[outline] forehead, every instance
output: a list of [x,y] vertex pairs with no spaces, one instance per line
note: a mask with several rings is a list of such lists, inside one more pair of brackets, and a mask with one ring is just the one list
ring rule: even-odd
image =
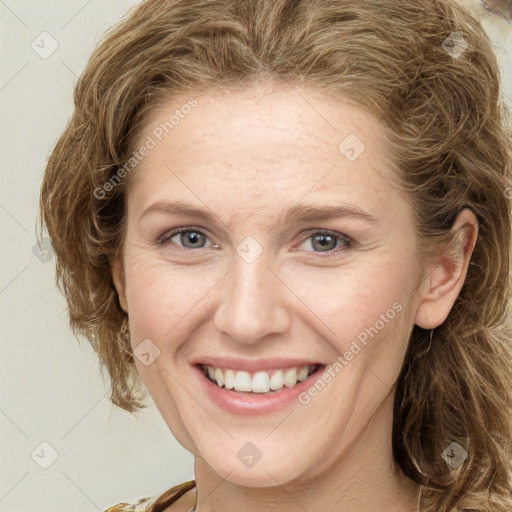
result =
[[319,198],[319,194],[337,194],[346,198],[357,198],[360,203],[387,206],[392,188],[393,175],[385,164],[386,139],[384,129],[373,115],[345,101],[330,97],[315,89],[284,86],[258,85],[247,89],[216,89],[199,93],[182,94],[170,98],[154,112],[142,135],[141,141],[152,139],[155,144],[137,167],[133,192],[139,205],[165,198],[185,195],[196,203],[202,198],[213,206],[224,207],[231,201],[235,207],[242,204],[273,208],[297,201],[308,193],[308,199]]

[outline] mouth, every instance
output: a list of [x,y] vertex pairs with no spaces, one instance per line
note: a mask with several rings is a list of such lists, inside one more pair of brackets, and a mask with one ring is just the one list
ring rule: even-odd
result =
[[325,369],[326,364],[315,364],[303,366],[274,369],[251,372],[243,370],[216,367],[204,364],[195,365],[201,370],[207,379],[218,387],[235,392],[249,395],[254,394],[266,394],[271,395],[277,393],[284,388],[294,388],[313,375],[319,373]]

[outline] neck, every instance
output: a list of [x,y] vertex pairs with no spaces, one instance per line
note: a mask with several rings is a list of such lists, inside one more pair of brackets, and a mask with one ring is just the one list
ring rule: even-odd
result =
[[[262,510],[278,510],[282,512],[295,512],[300,509],[310,512],[332,512],[342,510],[348,512],[415,512],[417,508],[419,486],[404,476],[394,462],[392,454],[392,409],[393,393],[390,394],[365,429],[351,445],[334,462],[324,466],[318,466],[299,478],[285,482],[276,482],[276,486],[266,487],[248,487],[238,485],[219,475],[201,458],[195,457],[195,477],[198,497],[197,512],[228,512],[244,510],[244,512],[258,512]],[[326,452],[332,451],[328,447]]]

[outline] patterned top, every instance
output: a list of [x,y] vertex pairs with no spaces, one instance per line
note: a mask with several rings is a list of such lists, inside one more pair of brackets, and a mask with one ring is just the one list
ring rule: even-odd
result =
[[142,498],[132,503],[123,502],[108,508],[103,512],[164,512],[168,507],[179,499],[183,495],[195,487],[195,481],[191,480],[168,489],[165,493],[157,497],[150,497]]

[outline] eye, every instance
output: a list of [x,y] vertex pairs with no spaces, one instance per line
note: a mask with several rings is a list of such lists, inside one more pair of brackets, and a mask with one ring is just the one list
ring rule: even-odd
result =
[[[209,238],[201,231],[193,227],[180,227],[164,235],[158,240],[158,244],[165,247],[171,243],[185,249],[192,249],[190,250],[205,248],[204,242]],[[212,247],[216,248],[217,247],[214,243]],[[172,240],[176,237],[176,241]]]
[[[343,234],[331,231],[320,230],[318,231],[310,232],[309,236],[303,239],[302,243],[311,241],[312,252],[317,252],[326,257],[338,256],[347,249],[352,246],[353,242],[350,238]],[[206,248],[205,243],[209,238],[200,229],[193,227],[179,227],[165,234],[157,240],[159,246],[166,247],[171,244],[175,245],[184,250],[193,250]],[[218,245],[212,243],[211,248],[218,248]]]
[[[352,245],[352,240],[347,236],[337,232],[321,230],[321,231],[310,232],[310,235],[302,242],[310,242],[309,245],[313,248],[313,252],[318,252],[323,253],[322,256],[338,256]],[[334,251],[335,247],[339,250]]]

